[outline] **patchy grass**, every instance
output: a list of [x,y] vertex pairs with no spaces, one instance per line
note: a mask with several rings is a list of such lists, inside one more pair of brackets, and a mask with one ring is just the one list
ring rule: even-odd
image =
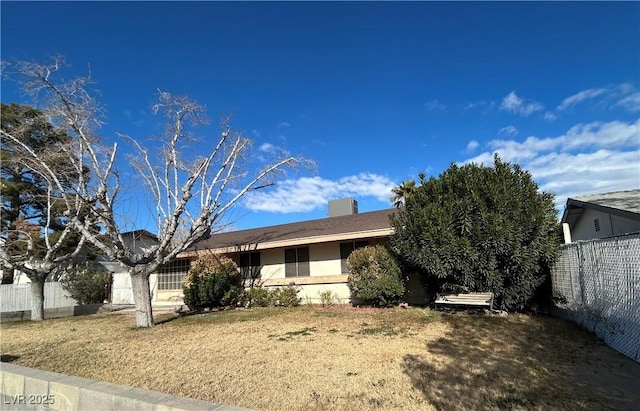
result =
[[393,336],[398,335],[398,333],[394,328],[394,327],[388,324],[383,324],[380,326],[372,326],[367,323],[362,323],[362,327],[358,333],[362,335],[378,335],[378,334],[386,336]]
[[397,409],[410,410],[524,409],[547,410],[635,409],[640,400],[640,365],[608,348],[573,324],[558,319],[517,315],[502,317],[484,315],[444,314],[426,309],[357,309],[335,306],[330,308],[302,307],[292,309],[276,308],[224,311],[180,318],[164,315],[160,325],[150,329],[134,329],[132,314],[118,313],[50,320],[40,323],[1,323],[2,359],[21,365],[196,398],[262,410],[307,410]]

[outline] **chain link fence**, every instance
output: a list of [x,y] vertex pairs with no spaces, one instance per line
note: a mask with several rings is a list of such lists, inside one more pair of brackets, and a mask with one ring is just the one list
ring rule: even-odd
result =
[[552,272],[553,293],[557,301],[555,314],[575,322],[598,335],[608,345],[640,363],[640,232],[616,237],[586,241],[581,241],[562,246],[561,254]]

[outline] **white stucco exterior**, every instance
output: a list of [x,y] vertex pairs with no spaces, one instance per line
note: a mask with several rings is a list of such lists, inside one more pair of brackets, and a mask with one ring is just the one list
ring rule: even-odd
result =
[[[285,267],[285,247],[279,247],[255,250],[249,252],[260,252],[260,276],[259,283],[268,288],[273,287],[283,287],[293,283],[300,289],[299,295],[303,303],[321,303],[321,292],[332,291],[332,296],[336,303],[348,303],[350,299],[350,291],[347,285],[348,274],[342,272],[342,262],[340,252],[340,245],[343,241],[316,242],[311,244],[299,244],[298,247],[309,247],[309,276],[287,277]],[[161,290],[156,292],[157,281],[151,280],[153,302],[158,305],[167,304],[182,304],[182,290]],[[369,245],[373,245],[386,242],[388,237],[367,238]]]

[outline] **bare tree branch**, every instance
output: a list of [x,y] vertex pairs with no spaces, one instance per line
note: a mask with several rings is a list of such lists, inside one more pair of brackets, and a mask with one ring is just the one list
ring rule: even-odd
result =
[[[61,182],[57,181],[56,170],[43,166],[44,159],[26,147],[21,147],[28,154],[34,168],[41,168],[64,198],[70,224],[81,236],[111,258],[120,262],[130,270],[136,301],[136,322],[138,326],[153,326],[149,290],[149,276],[161,266],[174,260],[178,254],[212,233],[226,214],[247,192],[270,186],[287,170],[311,163],[306,160],[286,155],[261,168],[252,176],[240,166],[248,163],[251,141],[239,133],[233,133],[228,120],[224,118],[220,134],[209,139],[198,140],[195,129],[208,123],[202,106],[189,98],[177,96],[159,90],[157,103],[152,107],[153,114],[163,114],[167,121],[165,135],[159,142],[148,145],[136,138],[118,134],[129,142],[138,153],[131,161],[131,167],[138,173],[146,191],[155,203],[158,244],[141,251],[137,250],[125,241],[116,212],[119,188],[118,175],[114,168],[117,160],[117,142],[109,148],[102,146],[95,132],[101,110],[91,92],[92,80],[87,76],[64,82],[56,78],[64,60],[55,59],[51,65],[20,62],[14,65],[20,75],[27,80],[24,84],[30,95],[48,95],[46,111],[74,136],[72,144],[59,147],[69,153],[77,178],[74,182],[74,191],[64,190]],[[73,211],[83,209],[91,218],[86,218]],[[98,234],[92,227],[96,222],[103,229]]]

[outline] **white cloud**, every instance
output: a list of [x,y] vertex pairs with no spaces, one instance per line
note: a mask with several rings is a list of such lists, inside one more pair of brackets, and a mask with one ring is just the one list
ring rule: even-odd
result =
[[290,127],[291,125],[290,123],[286,122],[280,122],[279,124],[278,122],[278,127],[282,128],[286,127]]
[[635,90],[635,86],[633,84],[629,83],[623,83],[619,85],[618,84],[617,88],[620,93],[624,95],[631,93]]
[[466,149],[468,153],[475,151],[479,146],[480,145],[478,141],[474,140],[471,140],[467,145]]
[[637,92],[635,86],[629,83],[622,83],[617,85],[611,85],[604,88],[597,88],[584,90],[564,99],[557,109],[559,111],[565,110],[587,100],[599,98],[601,107],[607,107],[612,108],[617,106],[622,107],[632,112],[636,112],[640,111],[640,92]]
[[521,141],[504,139],[491,141],[488,145],[491,151],[484,152],[463,162],[493,164],[493,153],[498,153],[502,160],[517,163],[530,172],[543,190],[555,193],[558,207],[562,209],[567,197],[601,192],[640,188],[640,119],[630,123],[615,121],[604,123],[597,122],[576,125],[560,136],[539,138],[532,136]]
[[556,108],[559,110],[564,110],[572,106],[589,99],[592,99],[603,94],[608,90],[601,88],[599,89],[590,89],[582,91],[564,99],[562,103]]
[[513,91],[504,97],[501,104],[500,109],[511,113],[520,115],[525,117],[535,112],[543,109],[544,107],[542,104],[534,101],[530,102],[525,102],[523,98],[518,97],[514,91]]
[[499,134],[501,135],[514,136],[518,134],[518,132],[517,128],[511,125],[504,127],[499,130],[498,133]]
[[282,156],[287,156],[290,154],[287,150],[283,148],[267,142],[260,144],[257,151],[255,158],[262,162],[267,162],[271,159],[276,158]]
[[249,193],[244,197],[244,206],[253,211],[261,211],[282,213],[307,212],[325,207],[329,200],[344,197],[354,197],[358,198],[373,197],[380,201],[388,202],[391,195],[391,189],[397,185],[387,177],[369,173],[362,173],[357,175],[343,177],[337,180],[330,180],[319,177],[306,177],[286,180],[279,183],[273,188]]
[[472,102],[468,103],[467,104],[464,109],[465,111],[468,110],[479,108],[485,108],[485,111],[489,110],[493,108],[494,108],[496,103],[492,101],[479,100],[479,101]]
[[259,151],[265,152],[269,152],[270,153],[276,151],[276,147],[273,144],[269,143],[264,143],[259,147]]
[[628,95],[617,102],[616,105],[623,107],[631,111],[636,112],[640,111],[640,92],[635,92],[635,93]]
[[549,111],[545,113],[543,119],[549,121],[555,121],[557,118],[557,116],[553,113]]
[[424,104],[425,109],[429,111],[438,110],[442,111],[446,109],[446,105],[445,105],[437,100],[431,100]]

